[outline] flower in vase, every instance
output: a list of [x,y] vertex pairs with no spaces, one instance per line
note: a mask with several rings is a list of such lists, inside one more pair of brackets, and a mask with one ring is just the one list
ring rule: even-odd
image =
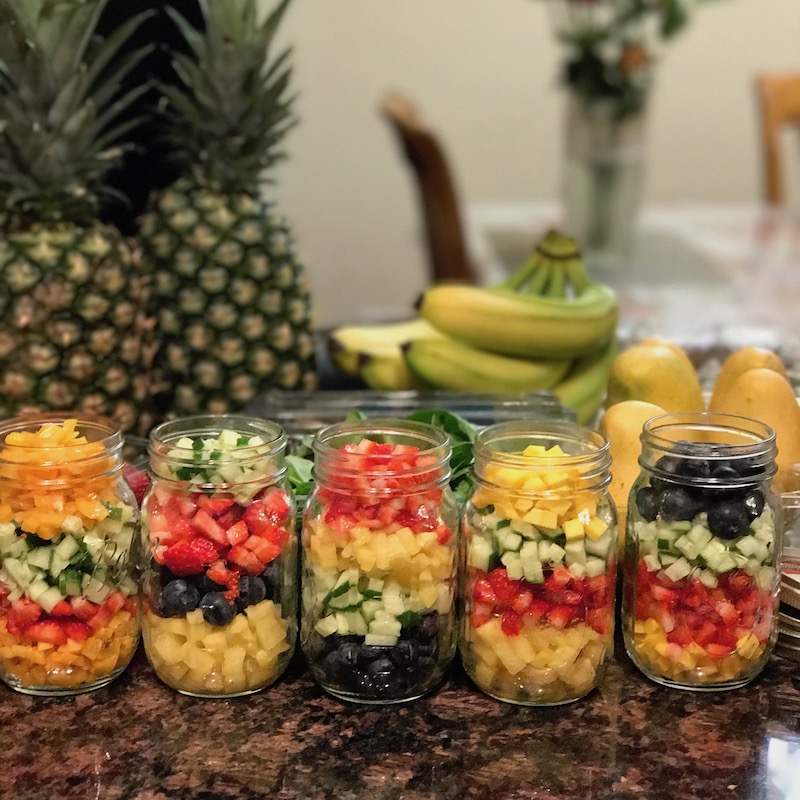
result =
[[571,90],[587,101],[603,100],[613,102],[616,116],[620,119],[640,112],[646,104],[658,43],[670,39],[683,29],[688,21],[691,7],[710,0],[546,0],[551,12],[557,37],[567,47],[567,57],[562,73],[562,80]]

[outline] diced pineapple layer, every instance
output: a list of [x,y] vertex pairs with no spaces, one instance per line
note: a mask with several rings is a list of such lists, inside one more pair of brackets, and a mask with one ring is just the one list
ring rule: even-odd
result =
[[638,658],[646,669],[664,678],[678,682],[698,685],[719,683],[736,680],[752,670],[755,663],[761,659],[765,651],[765,644],[760,642],[754,634],[748,633],[739,637],[735,650],[721,657],[714,658],[701,646],[693,642],[685,647],[668,641],[666,632],[656,618],[635,621],[633,633],[633,646]]
[[409,528],[403,528],[392,534],[362,527],[354,527],[345,536],[321,522],[311,524],[310,547],[315,563],[323,569],[335,569],[340,571],[357,566],[361,573],[370,577],[382,577],[389,575],[408,590],[426,591],[451,577],[453,571],[454,549],[439,543],[435,532],[423,532],[415,535]]
[[66,644],[57,647],[46,643],[30,644],[19,644],[17,638],[8,632],[6,618],[0,619],[0,667],[9,683],[23,689],[56,687],[64,689],[78,689],[102,685],[115,677],[127,666],[138,643],[139,630],[136,618],[127,610],[120,610],[102,627],[82,642],[69,639]]
[[288,638],[290,625],[281,617],[280,608],[269,599],[248,607],[223,628],[213,626],[205,621],[199,609],[179,618],[163,618],[151,613],[146,614],[143,629],[145,649],[149,660],[159,678],[173,688],[186,693],[200,695],[234,695],[263,688],[279,677],[288,662],[291,648]]
[[523,702],[560,703],[579,698],[589,692],[597,682],[599,670],[611,653],[611,637],[599,634],[585,623],[564,629],[558,629],[545,625],[525,628],[516,636],[507,636],[502,630],[500,620],[495,618],[476,628],[467,627],[467,639],[463,645],[465,663],[471,676],[482,689],[493,696]]

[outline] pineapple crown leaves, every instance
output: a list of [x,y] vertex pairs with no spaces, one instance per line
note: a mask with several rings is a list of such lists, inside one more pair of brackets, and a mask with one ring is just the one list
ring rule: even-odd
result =
[[122,160],[127,146],[123,144],[124,135],[143,120],[139,118],[123,119],[123,113],[148,87],[140,86],[120,95],[121,82],[150,48],[144,47],[116,60],[120,47],[151,12],[135,15],[105,39],[94,37],[97,21],[108,0],[0,0],[0,203],[16,217],[83,222],[94,218],[104,201],[126,201],[104,183],[107,173]]
[[259,182],[268,180],[264,172],[286,156],[278,147],[287,132],[297,121],[290,109],[294,98],[287,95],[292,69],[286,65],[292,50],[288,49],[272,60],[271,51],[276,31],[291,0],[283,0],[262,22],[258,20],[256,0],[205,0],[201,3],[206,31],[199,31],[173,9],[167,9],[189,46],[189,54],[175,53],[173,64],[183,86],[162,86],[165,131],[163,138],[181,173],[204,185],[212,185],[226,191],[254,192]]

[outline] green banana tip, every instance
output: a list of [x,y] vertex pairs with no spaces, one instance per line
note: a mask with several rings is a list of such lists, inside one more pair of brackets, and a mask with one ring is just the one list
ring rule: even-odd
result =
[[575,240],[559,230],[555,228],[550,228],[539,242],[536,249],[548,258],[555,259],[571,259],[580,257],[580,250]]
[[400,345],[400,349],[401,353],[405,356],[411,348],[414,342],[410,341],[406,341]]

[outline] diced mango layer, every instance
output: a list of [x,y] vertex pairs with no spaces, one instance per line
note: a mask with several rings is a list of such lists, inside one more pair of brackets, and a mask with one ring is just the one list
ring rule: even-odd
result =
[[20,644],[17,637],[8,632],[6,618],[0,619],[0,666],[9,683],[24,689],[45,689],[54,687],[79,691],[82,687],[93,688],[93,684],[100,685],[123,670],[130,660],[138,642],[139,629],[136,617],[126,610],[119,610],[109,622],[82,642],[71,640],[59,647],[52,646],[42,647],[42,643],[36,644]]
[[762,658],[765,648],[751,632],[740,637],[735,650],[721,657],[713,657],[700,645],[692,643],[685,647],[668,641],[666,632],[657,619],[649,618],[645,620],[637,620],[634,625],[633,636],[634,649],[643,666],[655,674],[669,680],[696,685],[720,683],[735,680],[751,670],[754,664]]

